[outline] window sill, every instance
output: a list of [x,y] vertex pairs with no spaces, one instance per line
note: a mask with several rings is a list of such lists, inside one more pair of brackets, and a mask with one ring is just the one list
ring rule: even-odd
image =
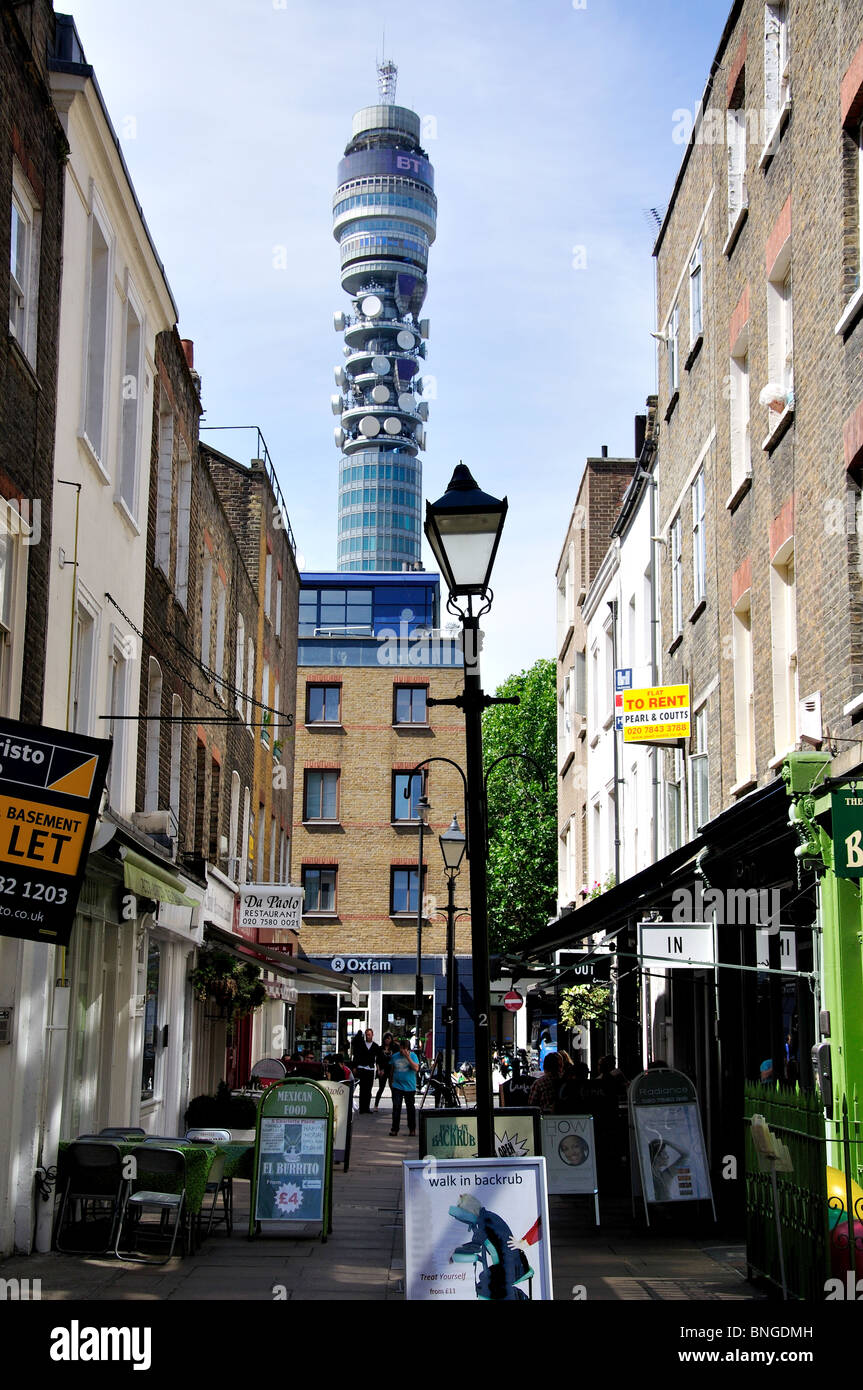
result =
[[564,778],[574,759],[575,755],[574,750],[570,750],[567,754],[558,774],[560,778]]
[[757,779],[754,775],[740,781],[730,788],[730,795],[735,796],[740,796],[756,787],[757,783]]
[[30,384],[37,393],[42,391],[41,385],[36,375],[34,366],[21,346],[17,338],[11,332],[8,336],[10,354],[25,375]]
[[[389,916],[392,921],[403,924],[409,924],[415,927],[417,920],[417,911],[390,911]],[[430,921],[423,915],[423,921],[424,925]]]
[[684,364],[684,369],[689,372],[700,352],[703,344],[703,333],[700,332],[693,343]]
[[791,109],[791,99],[789,95],[782,107],[772,130],[759,157],[758,168],[762,170],[767,168],[778,151],[782,135],[790,117]]
[[590,745],[591,749],[595,749],[598,745],[600,740],[600,735],[597,731],[592,737],[590,741]]
[[670,400],[664,416],[666,422],[668,422],[673,414],[679,399],[679,388],[675,388]]
[[[400,820],[391,818],[390,824],[392,829],[401,830],[407,830],[413,832],[418,831],[419,821],[415,819],[402,819]],[[427,824],[425,830],[429,829]]]
[[688,620],[690,624],[694,624],[706,609],[707,603],[706,597],[702,597],[698,602],[689,616]]
[[309,920],[333,923],[337,923],[341,920],[338,911],[313,910],[307,910],[302,913],[303,920]]
[[306,721],[304,726],[308,732],[330,732],[345,733],[342,723],[332,723],[324,721],[316,721],[310,722]]
[[606,717],[602,725],[603,731],[608,731],[612,726],[614,719],[614,710],[612,710]]
[[674,638],[667,649],[667,655],[669,656],[673,655],[682,642],[683,638],[683,634],[681,630]]
[[863,283],[850,299],[834,329],[835,334],[845,336],[852,328],[863,310]]
[[585,741],[587,734],[586,722],[582,722],[580,729],[578,730],[577,737],[581,742]]
[[767,436],[762,443],[763,451],[770,454],[785,435],[793,422],[795,409],[794,405],[787,405],[778,417],[772,431]]
[[304,828],[309,829],[317,828],[324,829],[341,829],[342,827],[340,820],[335,820],[313,819],[311,820],[303,819],[302,823]]
[[404,722],[398,723],[393,723],[392,727],[397,731],[402,732],[425,732],[429,731],[431,727],[427,721],[418,721],[415,723],[408,723]]
[[789,755],[795,751],[795,746],[792,744],[782,752],[774,756],[768,763],[768,767],[772,770],[778,769]]
[[743,226],[748,216],[748,204],[744,204],[740,209],[735,220],[731,226],[727,237],[722,249],[722,254],[727,257],[731,256]]
[[124,499],[119,495],[115,495],[114,500],[114,505],[120,513],[128,527],[136,536],[140,536],[141,532],[140,528],[136,519],[133,515]]
[[858,716],[863,710],[863,693],[860,693],[849,702],[843,706],[843,715],[850,717]]
[[750,490],[752,486],[753,475],[750,469],[745,473],[737,486],[732,492],[725,504],[726,509],[733,513],[745,496]]
[[90,462],[97,472],[102,482],[106,484],[110,484],[112,480],[110,476],[104,467],[100,458],[93,445],[85,433],[81,432],[78,436],[79,443]]

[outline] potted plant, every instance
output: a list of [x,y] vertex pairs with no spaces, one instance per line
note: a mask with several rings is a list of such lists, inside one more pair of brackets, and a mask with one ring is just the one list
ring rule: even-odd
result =
[[255,1129],[258,1103],[253,1097],[233,1096],[226,1081],[220,1081],[215,1095],[203,1094],[192,1099],[185,1113],[186,1128],[198,1127],[228,1128],[235,1137],[242,1131],[250,1131]]
[[611,1008],[611,990],[608,985],[597,982],[583,984],[576,984],[562,991],[561,997],[560,1014],[561,1019],[567,1028],[572,1029],[604,1020]]
[[267,997],[258,966],[239,960],[226,951],[211,949],[200,952],[196,966],[189,976],[195,998],[206,1004],[209,999],[217,1001],[222,1017],[233,1018],[245,1016],[261,1005]]

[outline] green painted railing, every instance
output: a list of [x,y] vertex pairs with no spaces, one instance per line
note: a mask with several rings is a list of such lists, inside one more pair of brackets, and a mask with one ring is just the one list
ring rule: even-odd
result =
[[826,1278],[830,1277],[829,1256],[825,1127],[822,1103],[816,1092],[747,1082],[744,1095],[747,1241],[747,1261],[752,1272],[781,1287],[779,1250],[771,1175],[760,1170],[749,1121],[754,1114],[763,1115],[769,1127],[788,1148],[794,1171],[776,1174],[786,1280],[789,1298],[823,1302]]

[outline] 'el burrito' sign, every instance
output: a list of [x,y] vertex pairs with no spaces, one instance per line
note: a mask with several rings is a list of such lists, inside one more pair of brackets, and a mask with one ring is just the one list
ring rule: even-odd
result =
[[303,888],[289,885],[243,885],[239,891],[239,916],[238,929],[242,933],[257,929],[282,929],[299,930],[301,923]]

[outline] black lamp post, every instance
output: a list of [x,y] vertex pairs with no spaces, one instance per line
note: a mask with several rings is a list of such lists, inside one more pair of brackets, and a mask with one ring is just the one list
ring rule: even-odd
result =
[[477,1100],[478,1157],[494,1157],[494,1142],[490,1036],[490,990],[488,948],[486,838],[486,807],[483,777],[481,716],[485,707],[496,702],[482,692],[479,671],[479,618],[491,608],[489,580],[509,504],[482,492],[468,469],[460,462],[444,496],[426,506],[425,533],[449,591],[448,610],[462,620],[465,682],[464,694],[454,700],[434,703],[454,703],[464,711],[465,721],[468,821],[467,830],[472,851],[470,858],[470,879],[474,1023]]
[[451,826],[439,836],[447,880],[446,981],[446,1001],[444,1019],[445,1041],[445,1075],[448,1085],[454,1066],[453,1044],[455,1015],[455,943],[454,939],[455,907],[455,879],[458,874],[465,851],[466,841],[464,833],[458,826],[457,815],[454,814]]
[[420,1030],[424,999],[422,964],[423,891],[424,864],[423,851],[424,832],[427,827],[426,817],[431,808],[427,796],[421,795],[417,801],[417,812],[419,824],[418,871],[417,898],[417,950],[414,1011],[416,1044],[419,1049]]

